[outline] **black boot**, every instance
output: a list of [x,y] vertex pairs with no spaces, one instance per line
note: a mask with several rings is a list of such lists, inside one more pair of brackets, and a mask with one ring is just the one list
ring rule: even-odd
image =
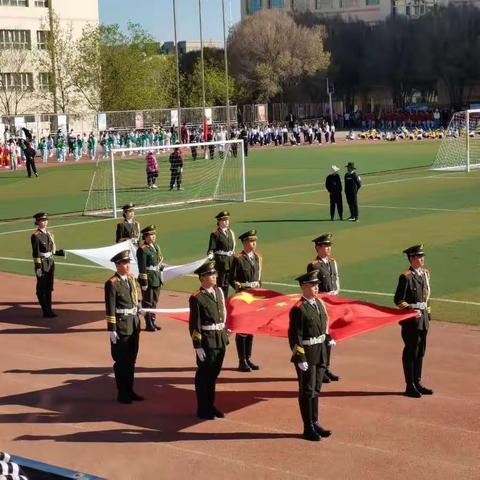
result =
[[204,420],[213,420],[215,417],[214,413],[211,410],[211,406],[207,403],[209,403],[207,387],[203,378],[201,378],[197,370],[195,377],[195,390],[197,401],[197,418]]
[[432,389],[425,387],[421,382],[422,371],[423,361],[423,357],[420,357],[415,360],[414,365],[414,383],[416,388],[419,392],[420,394],[425,395],[431,395],[434,393]]
[[321,436],[319,437],[324,437],[324,438],[328,437],[332,434],[332,430],[327,430],[322,427],[318,424],[318,404],[319,400],[317,396],[312,399],[312,422],[314,430]]
[[312,420],[312,405],[311,398],[303,396],[299,398],[299,404],[303,422],[304,425],[303,438],[309,441],[320,441],[321,439],[320,435],[315,431]]
[[[336,375],[327,368],[324,375],[325,376],[331,381],[338,381],[340,377]],[[329,382],[324,382],[327,383]]]
[[238,370],[242,372],[250,372],[251,368],[246,361],[246,337],[243,335],[237,334],[235,338],[236,345],[239,361],[239,365]]
[[148,315],[145,315],[145,322],[146,326],[145,327],[145,331],[151,332],[155,332],[156,330],[156,329],[153,324],[150,314],[146,314]]
[[156,319],[155,314],[152,314],[151,319],[151,323],[155,330],[161,330],[162,327],[160,326],[156,323]]
[[115,362],[114,367],[115,379],[118,393],[117,396],[117,401],[122,404],[131,404],[132,401],[128,393],[128,389],[125,383],[125,373],[121,371],[120,366]]
[[47,307],[49,314],[49,318],[57,317],[57,314],[54,313],[52,309],[52,291],[48,291],[45,295],[46,295],[46,299]]
[[413,384],[407,384],[405,392],[405,396],[407,396],[413,398],[421,398],[421,393],[417,390],[416,386],[412,383]]
[[259,366],[250,361],[251,353],[252,355],[253,339],[253,335],[248,335],[245,340],[245,354],[246,362],[251,369],[252,370],[259,370],[260,368]]

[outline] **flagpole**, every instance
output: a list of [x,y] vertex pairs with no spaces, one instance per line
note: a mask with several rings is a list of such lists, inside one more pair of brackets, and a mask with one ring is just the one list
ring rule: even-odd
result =
[[174,33],[174,37],[176,56],[176,66],[177,88],[177,107],[178,111],[177,124],[178,122],[177,128],[178,137],[176,138],[180,139],[181,129],[181,113],[180,90],[180,81],[179,58],[179,53],[177,37],[176,11],[176,0],[172,0],[173,13]]
[[203,37],[202,14],[202,4],[201,0],[198,0],[199,10],[199,17],[200,39],[200,47],[201,59],[202,93],[202,105],[203,109],[202,112],[202,123],[203,123],[205,115],[206,102],[205,91],[205,81],[204,58],[204,52]]
[[225,0],[222,0],[222,18],[223,24],[224,46],[224,51],[225,73],[226,95],[226,103],[227,113],[226,117],[227,123],[227,136],[230,132],[230,121],[229,88],[228,65],[227,39],[226,27],[225,14]]

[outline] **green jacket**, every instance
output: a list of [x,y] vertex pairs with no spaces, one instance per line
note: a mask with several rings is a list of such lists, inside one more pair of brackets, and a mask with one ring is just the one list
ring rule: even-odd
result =
[[157,244],[149,244],[145,243],[137,249],[137,260],[139,271],[139,282],[141,286],[156,287],[162,286],[161,273],[163,269],[163,257]]

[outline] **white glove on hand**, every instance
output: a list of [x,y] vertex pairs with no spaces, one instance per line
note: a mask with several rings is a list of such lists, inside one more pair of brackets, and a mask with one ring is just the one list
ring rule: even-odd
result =
[[336,341],[332,338],[328,343],[329,346],[334,346],[336,345]]
[[43,272],[41,268],[37,268],[36,271],[36,275],[39,279],[40,278],[43,276]]
[[335,291],[329,291],[328,294],[335,296],[337,295],[337,292]]
[[211,252],[207,255],[207,257],[209,260],[213,260],[214,258],[214,254],[215,253]]
[[205,350],[202,348],[195,348],[195,351],[198,358],[200,362],[202,362],[204,361],[206,357]]
[[141,307],[138,307],[137,312],[138,314],[142,315],[142,316],[146,314],[145,310]]
[[250,282],[250,287],[253,288],[258,288],[259,286],[259,282],[257,281],[252,281],[254,282]]
[[119,337],[116,331],[110,331],[108,332],[109,334],[110,341],[112,344],[116,344]]
[[308,369],[308,363],[306,362],[299,362],[298,365],[299,369],[303,371],[307,371]]
[[146,285],[142,286],[141,289],[142,291],[146,291],[148,288],[148,286]]

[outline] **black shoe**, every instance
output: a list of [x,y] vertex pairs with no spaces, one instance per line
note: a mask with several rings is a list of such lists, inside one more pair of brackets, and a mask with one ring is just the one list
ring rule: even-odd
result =
[[155,330],[160,330],[163,328],[157,324],[154,322],[153,321],[153,326]]
[[225,416],[226,415],[215,407],[214,406],[212,412],[215,418],[224,418]]
[[313,427],[313,426],[308,427],[310,428],[305,428],[303,433],[303,437],[305,440],[312,441],[320,441],[321,439],[320,435],[317,433]]
[[197,412],[197,415],[196,415],[199,419],[206,420],[213,420],[215,419],[215,415],[213,413],[209,413]]
[[128,396],[123,395],[119,395],[117,398],[118,403],[125,404],[130,404],[132,403],[132,399]]
[[329,377],[325,374],[324,375],[322,379],[322,383],[331,383],[331,381]]
[[130,399],[133,401],[143,401],[144,399],[144,397],[139,395],[134,392],[133,392],[131,393],[130,394]]
[[433,395],[433,390],[428,388],[424,386],[419,382],[415,384],[415,386],[418,392],[423,395]]
[[336,375],[329,370],[327,369],[325,372],[325,376],[326,376],[332,381],[337,381],[341,378],[340,377]]
[[45,313],[44,312],[43,317],[48,318],[53,318],[57,317],[57,313],[56,315],[53,311],[49,311],[51,312]]
[[409,387],[408,385],[405,391],[405,396],[407,396],[413,398],[421,398],[422,395],[421,394],[414,385],[410,385]]
[[157,329],[153,326],[149,325],[145,327],[145,331],[152,332],[156,332]]
[[36,178],[37,176],[38,178],[38,173],[37,172],[34,173]]
[[331,430],[327,430],[322,427],[317,423],[313,423],[313,427],[320,437],[326,438],[330,436],[331,436],[332,432]]
[[247,358],[246,363],[250,368],[252,370],[259,370],[260,368],[259,366],[250,361],[250,359],[248,359]]
[[252,370],[248,363],[244,360],[243,360],[239,362],[239,365],[238,370],[241,372],[251,372]]

